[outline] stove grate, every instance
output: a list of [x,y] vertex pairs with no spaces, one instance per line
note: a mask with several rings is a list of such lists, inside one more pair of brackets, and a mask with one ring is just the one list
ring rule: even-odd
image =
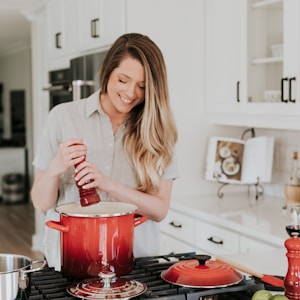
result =
[[[147,289],[145,293],[135,298],[137,300],[166,300],[191,300],[214,299],[211,297],[208,298],[205,296],[218,295],[218,300],[230,300],[241,299],[246,300],[250,299],[255,291],[264,289],[263,283],[256,283],[252,280],[245,279],[237,285],[222,288],[206,289],[200,289],[177,286],[166,282],[160,277],[161,272],[169,267],[177,261],[182,260],[192,259],[196,252],[189,252],[180,254],[171,254],[167,256],[163,256],[139,258],[135,259],[135,266],[133,271],[129,274],[121,277],[138,281],[147,285]],[[52,268],[46,267],[44,270],[33,273],[31,277],[31,292],[28,300],[78,300],[78,298],[73,297],[67,293],[66,289],[68,285],[75,281],[76,279],[68,277],[56,271]]]

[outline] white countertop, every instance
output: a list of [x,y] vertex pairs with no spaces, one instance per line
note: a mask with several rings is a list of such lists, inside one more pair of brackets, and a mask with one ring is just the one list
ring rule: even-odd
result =
[[256,200],[254,195],[235,193],[230,194],[225,194],[223,198],[220,198],[216,195],[211,194],[205,195],[177,196],[173,197],[170,208],[210,223],[216,223],[233,231],[248,235],[261,240],[265,240],[276,245],[278,249],[239,254],[223,255],[223,256],[246,266],[263,274],[278,275],[285,276],[287,269],[287,263],[286,250],[284,246],[284,241],[289,237],[286,232],[285,227],[285,211],[283,208],[283,199],[264,195],[262,199]]
[[288,237],[285,228],[285,210],[282,209],[283,203],[283,199],[265,195],[258,200],[255,200],[255,196],[244,193],[225,194],[221,199],[216,194],[180,196],[174,196],[170,205],[173,209],[191,216],[200,219],[209,223],[217,223],[223,227],[251,236],[256,237],[263,240],[267,240],[279,247],[284,247],[284,242]]

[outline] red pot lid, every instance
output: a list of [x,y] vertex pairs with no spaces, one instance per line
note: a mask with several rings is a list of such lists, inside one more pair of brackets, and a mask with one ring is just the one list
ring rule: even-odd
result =
[[127,299],[138,296],[144,293],[147,289],[146,285],[136,281],[132,280],[128,280],[125,278],[116,278],[115,273],[109,272],[104,272],[99,274],[100,278],[91,278],[85,279],[81,281],[73,283],[67,287],[67,292],[71,295],[83,299]]
[[222,287],[237,284],[243,279],[243,275],[228,265],[224,263],[214,260],[210,260],[211,257],[207,255],[196,255],[195,259],[189,260],[185,260],[178,262],[174,264],[166,270],[161,273],[161,277],[166,281],[170,283],[186,287],[203,288]]

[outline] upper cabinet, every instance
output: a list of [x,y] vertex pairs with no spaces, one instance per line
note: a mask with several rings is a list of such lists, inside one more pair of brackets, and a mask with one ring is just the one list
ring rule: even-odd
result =
[[70,57],[79,55],[81,53],[93,51],[111,45],[119,36],[125,32],[125,0],[91,0],[87,3],[83,0],[66,0],[62,1],[56,0],[50,0],[47,5],[47,22],[48,30],[47,34],[48,40],[48,55],[50,62],[50,68],[67,67],[63,65],[69,62]]
[[53,0],[48,2],[47,7],[47,29],[48,51],[48,56],[53,57],[62,55],[70,53],[74,48],[74,44],[76,40],[76,32],[71,28],[75,28],[76,20],[76,8],[73,3],[75,1],[71,0],[60,1],[58,0]]
[[113,43],[125,30],[125,12],[124,1],[116,0],[92,0],[88,3],[84,0],[78,0],[78,31],[80,42],[80,49],[84,50],[87,49],[96,48],[100,46],[107,46]]
[[234,113],[239,111],[241,101],[246,101],[246,76],[247,72],[246,65],[246,53],[247,29],[245,17],[247,11],[246,0],[229,0],[225,1],[219,0],[206,0],[205,27],[205,50],[206,72],[206,90],[207,108],[209,112],[221,112]]
[[207,86],[206,95],[207,109],[214,123],[232,125],[272,128],[293,129],[300,129],[300,87],[298,83],[300,79],[300,2],[296,0],[234,0],[226,1],[227,9],[222,0],[207,0],[206,5],[206,47],[207,51],[206,64]]

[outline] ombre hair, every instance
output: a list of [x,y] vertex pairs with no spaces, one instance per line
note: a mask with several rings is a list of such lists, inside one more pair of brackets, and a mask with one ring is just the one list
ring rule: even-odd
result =
[[145,100],[135,107],[130,112],[126,121],[126,126],[123,143],[125,151],[133,166],[136,173],[137,189],[145,192],[154,193],[158,191],[162,177],[173,158],[174,147],[177,141],[177,130],[172,111],[170,106],[166,67],[162,53],[156,44],[148,37],[144,35],[135,33],[121,35],[115,42],[109,50],[101,68],[100,79],[101,92],[106,95],[109,78],[113,70],[118,67],[123,59],[127,57],[131,57],[138,60],[143,66],[145,74]]

